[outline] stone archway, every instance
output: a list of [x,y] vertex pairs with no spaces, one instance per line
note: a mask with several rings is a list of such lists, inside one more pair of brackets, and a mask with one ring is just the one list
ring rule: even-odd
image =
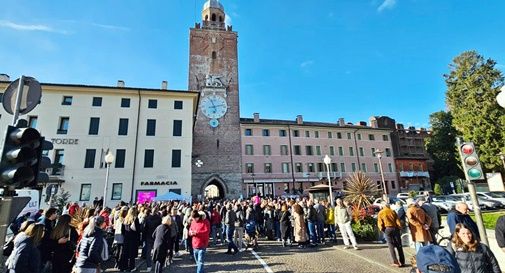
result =
[[224,199],[226,196],[227,191],[226,184],[218,177],[212,177],[205,183],[204,184],[201,191],[202,192],[202,196],[210,198],[219,199]]

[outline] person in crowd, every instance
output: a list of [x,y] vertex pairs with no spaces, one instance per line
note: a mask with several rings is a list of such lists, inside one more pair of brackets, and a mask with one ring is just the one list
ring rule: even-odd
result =
[[[177,238],[178,228],[171,214],[169,217],[171,217],[171,224],[169,225],[170,229],[170,234],[171,238],[169,246],[168,259],[169,264],[172,264],[174,255],[174,251],[177,243]],[[171,209],[169,207],[167,212],[171,211]]]
[[180,249],[180,242],[182,235],[183,224],[183,220],[181,216],[178,213],[178,209],[174,206],[171,211],[172,222],[176,230],[176,237],[174,241],[174,247],[173,249],[174,253],[174,257],[179,257],[181,256]]
[[441,272],[448,273],[461,273],[459,266],[454,256],[441,246],[433,245],[429,245],[420,248],[415,257],[414,261],[416,266],[413,272],[418,273],[437,273]]
[[344,249],[348,249],[350,246],[349,239],[351,240],[352,246],[355,250],[359,249],[357,245],[356,239],[352,230],[351,224],[352,216],[347,208],[339,197],[336,201],[335,214],[335,222],[338,226],[344,242]]
[[318,243],[324,243],[324,237],[325,239],[324,232],[324,228],[326,217],[326,208],[323,203],[323,201],[319,201],[318,199],[314,199],[314,208],[316,212],[317,217],[316,228]]
[[[405,262],[405,258],[401,242],[400,232],[400,228],[401,224],[399,219],[395,211],[390,208],[390,204],[384,202],[381,204],[382,208],[379,212],[377,217],[379,229],[385,234],[386,239],[392,260],[393,260],[392,266],[396,267],[400,267],[404,266]],[[395,252],[395,248],[398,253],[398,259]]]
[[325,202],[326,210],[325,223],[327,228],[328,238],[332,241],[336,243],[336,227],[334,209],[329,202]]
[[44,212],[44,210],[43,209],[39,209],[37,212],[30,217],[34,222],[39,222],[39,221],[42,216]]
[[25,231],[20,232],[16,237],[14,241],[14,248],[6,263],[7,268],[9,273],[39,273],[41,270],[40,263],[41,265],[40,254],[38,246],[42,239],[44,234],[44,225],[32,223],[27,227]]
[[221,215],[219,212],[220,206],[218,205],[212,209],[210,221],[211,225],[211,229],[212,245],[216,246],[217,244],[218,239],[217,237],[218,233],[221,228],[222,220]]
[[291,214],[288,209],[287,204],[282,204],[281,206],[280,225],[282,244],[283,247],[286,247],[286,245],[291,245]]
[[280,212],[281,214],[280,207],[281,209],[281,204],[280,202],[278,203],[275,201],[274,200],[273,207],[273,217],[274,233],[275,241],[276,239],[279,243],[281,241],[280,224]]
[[147,271],[150,272],[152,268],[152,261],[151,250],[153,249],[154,243],[155,238],[153,237],[156,229],[162,224],[162,219],[158,213],[156,209],[151,214],[151,210],[147,208],[145,221],[142,233],[144,245],[144,255],[145,255]]
[[456,224],[461,223],[463,224],[471,230],[475,236],[479,240],[480,236],[477,225],[472,218],[468,214],[469,211],[468,206],[465,202],[460,202],[455,205],[455,209],[450,211],[447,216],[447,224],[449,228],[452,237],[454,235]]
[[424,210],[419,207],[416,202],[413,202],[413,200],[408,200],[407,218],[409,225],[409,229],[411,233],[412,239],[415,243],[415,248],[417,252],[421,246],[424,246],[430,243],[432,239],[430,231],[430,227],[432,223],[431,219]]
[[184,244],[187,252],[190,254],[190,257],[193,257],[192,238],[189,234],[189,229],[191,225],[192,219],[191,215],[192,215],[193,208],[188,207],[187,209],[186,207],[185,215],[183,221],[184,230],[183,235]]
[[52,273],[70,273],[72,269],[74,261],[72,261],[77,243],[78,237],[79,237],[77,232],[74,228],[70,226],[71,216],[67,214],[62,214],[58,219],[58,221],[49,237],[53,242],[54,248],[54,252],[52,258]]
[[505,252],[505,215],[503,215],[499,217],[496,223],[495,230],[495,235],[498,246],[502,249],[503,252]]
[[234,241],[235,245],[239,248],[239,251],[243,251],[243,240],[244,234],[245,216],[245,212],[244,212],[240,203],[237,203],[234,208],[236,215],[235,228],[234,237]]
[[122,231],[122,227],[125,219],[128,213],[128,209],[126,206],[122,206],[117,212],[113,219],[115,219],[114,222],[113,226],[114,230],[114,238],[113,242],[114,248],[114,252],[113,254],[116,262],[115,267],[115,268],[119,268],[120,264],[119,263],[123,255],[124,249],[124,236]]
[[100,216],[97,216],[90,219],[85,229],[81,240],[78,245],[77,250],[78,254],[74,268],[74,273],[94,273],[101,272],[102,265],[108,258],[108,248],[104,237],[103,230],[106,224],[104,218]]
[[304,248],[308,238],[307,237],[307,230],[304,219],[304,215],[303,208],[297,203],[293,205],[293,212],[294,232],[295,240],[298,244],[298,248]]
[[418,203],[421,209],[423,209],[425,213],[429,216],[432,221],[431,225],[429,230],[432,238],[431,243],[436,244],[436,237],[435,235],[437,234],[440,227],[441,216],[438,208],[434,205],[427,201],[426,197],[422,197],[418,198]]
[[121,231],[124,238],[123,247],[119,261],[119,269],[122,271],[131,271],[135,269],[135,259],[138,255],[138,249],[140,230],[140,226],[139,222],[137,218],[137,207],[131,207],[128,212],[121,227]]
[[309,200],[308,203],[306,210],[306,215],[305,215],[307,222],[307,226],[309,233],[309,237],[311,246],[316,246],[318,241],[317,232],[316,230],[318,219],[317,211],[314,208],[314,204],[313,200]]
[[20,230],[21,224],[30,218],[30,212],[28,212],[23,215],[20,216],[13,221],[9,227],[13,233],[13,234],[17,234]]
[[38,222],[44,225],[44,235],[41,242],[40,241],[39,247],[41,255],[41,265],[44,272],[49,272],[51,267],[51,257],[54,250],[52,242],[50,236],[53,230],[54,225],[57,217],[57,209],[52,207],[45,210],[44,215],[40,218]]
[[447,247],[447,249],[456,259],[461,269],[461,273],[501,273],[501,271],[497,261],[494,255],[488,246],[479,242],[475,237],[472,231],[462,223],[457,223],[454,232],[451,242]]
[[235,227],[235,223],[237,219],[236,214],[231,203],[228,203],[226,207],[227,210],[225,215],[224,222],[226,230],[226,236],[228,244],[228,249],[226,253],[227,254],[235,254],[239,252],[238,248],[235,244],[233,240],[233,238]]
[[[157,226],[155,230],[150,237],[153,239],[153,252],[152,259],[155,264],[155,273],[161,273],[165,264],[167,256],[169,249],[172,244],[171,240],[173,240],[171,228],[172,222],[172,218],[169,216],[165,216],[162,220],[160,225]],[[151,268],[149,267],[147,271],[150,272]]]
[[77,202],[73,202],[70,206],[68,212],[69,215],[72,216],[79,211],[79,206]]
[[264,221],[263,225],[265,234],[268,240],[273,240],[274,238],[274,211],[271,205],[266,205],[263,211],[263,221]]
[[193,221],[192,219],[191,225],[188,232],[191,237],[192,235],[192,244],[194,256],[195,261],[197,266],[196,273],[204,273],[204,263],[206,250],[208,246],[209,238],[210,226],[210,222],[206,219],[205,214],[201,213],[195,209],[191,214]]

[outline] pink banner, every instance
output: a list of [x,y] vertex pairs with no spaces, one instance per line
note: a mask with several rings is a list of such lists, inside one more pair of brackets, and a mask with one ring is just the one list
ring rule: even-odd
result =
[[156,196],[156,191],[138,191],[137,194],[137,203],[141,203],[142,204],[147,202],[151,202]]

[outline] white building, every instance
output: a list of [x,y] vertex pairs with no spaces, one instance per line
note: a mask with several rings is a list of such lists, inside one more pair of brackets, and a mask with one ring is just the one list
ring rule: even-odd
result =
[[[29,126],[38,129],[45,138],[53,143],[54,147],[48,154],[53,164],[53,168],[49,169],[50,184],[57,184],[71,193],[71,201],[90,204],[96,197],[101,198],[104,194],[104,188],[106,177],[106,165],[104,157],[109,149],[116,157],[110,168],[106,200],[107,206],[112,206],[121,201],[138,201],[171,191],[187,196],[191,196],[191,160],[194,118],[199,97],[199,92],[168,90],[164,81],[161,89],[130,88],[124,86],[124,82],[118,81],[118,87],[43,83],[41,103],[31,112],[19,117],[29,121]],[[6,126],[11,124],[13,117],[0,108],[0,130],[3,136]],[[5,77],[0,82],[0,90],[5,90],[9,83]],[[47,184],[42,190],[42,204],[48,197]]]

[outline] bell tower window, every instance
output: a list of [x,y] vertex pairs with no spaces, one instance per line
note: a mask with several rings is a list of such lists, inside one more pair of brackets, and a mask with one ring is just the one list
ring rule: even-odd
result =
[[221,16],[219,16],[219,22],[223,22],[223,17]]
[[216,14],[212,14],[211,17],[211,21],[216,21]]
[[212,59],[216,59],[217,58],[217,54],[216,51],[212,51]]

